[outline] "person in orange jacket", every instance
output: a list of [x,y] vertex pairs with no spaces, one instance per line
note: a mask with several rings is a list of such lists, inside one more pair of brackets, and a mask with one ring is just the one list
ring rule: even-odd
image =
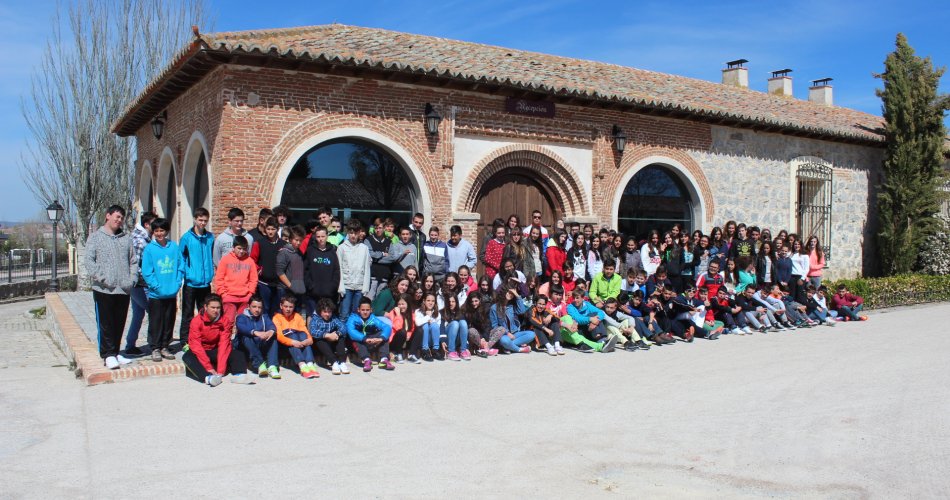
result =
[[240,384],[254,384],[253,379],[246,375],[247,365],[246,359],[241,351],[232,349],[231,337],[232,323],[222,312],[222,299],[219,295],[212,293],[205,298],[202,310],[191,320],[187,348],[182,360],[186,368],[186,376],[214,387],[221,384],[223,374],[230,372],[232,382]]
[[212,283],[212,291],[220,296],[223,302],[223,313],[230,323],[234,325],[235,315],[246,308],[248,300],[256,291],[258,280],[258,269],[256,264],[250,257],[248,253],[248,240],[243,236],[234,236],[232,250],[220,259]]
[[276,330],[278,342],[288,347],[292,358],[299,368],[300,374],[305,378],[315,378],[319,377],[312,349],[313,339],[308,330],[307,324],[301,315],[295,311],[296,305],[296,297],[292,295],[282,297],[279,306],[280,312],[272,318]]

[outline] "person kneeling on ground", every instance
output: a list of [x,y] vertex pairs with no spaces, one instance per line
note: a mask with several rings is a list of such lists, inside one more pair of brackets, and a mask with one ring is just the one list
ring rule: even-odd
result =
[[[606,353],[614,350],[619,337],[615,335],[609,335],[603,320],[605,316],[603,311],[595,307],[585,300],[585,293],[579,289],[575,289],[572,293],[572,301],[567,308],[568,315],[577,326],[577,331],[562,335],[564,341],[576,345],[578,349],[583,352],[597,351]],[[569,325],[567,330],[574,330]]]
[[369,298],[364,297],[360,299],[357,311],[351,314],[346,323],[346,330],[348,338],[352,341],[357,352],[363,363],[363,372],[371,372],[372,366],[371,351],[376,351],[380,358],[378,366],[390,371],[396,368],[389,358],[389,341],[392,331],[390,324],[379,317],[373,315],[372,302]]
[[868,316],[859,315],[863,308],[863,298],[859,296],[850,293],[846,285],[842,284],[838,286],[836,294],[832,296],[831,303],[831,308],[837,311],[839,318],[844,318],[845,321],[866,321]]
[[295,311],[296,303],[296,297],[289,295],[281,298],[279,306],[280,312],[273,319],[277,334],[278,341],[289,348],[291,356],[298,367],[301,375],[305,378],[318,378],[319,376],[311,347],[313,339],[302,316]]
[[276,328],[270,317],[263,309],[263,300],[259,295],[250,297],[248,307],[237,318],[236,322],[237,334],[236,340],[240,342],[239,346],[250,358],[252,368],[258,366],[258,376],[263,377],[269,376],[273,379],[281,379],[278,367],[278,345],[276,337]]
[[189,342],[187,351],[183,355],[182,361],[186,367],[185,376],[214,387],[222,383],[222,374],[230,372],[232,383],[245,384],[254,384],[253,380],[246,375],[247,365],[243,353],[232,349],[231,337],[232,327],[230,320],[222,314],[222,298],[216,294],[209,294],[204,301],[203,309],[192,319],[189,329]]

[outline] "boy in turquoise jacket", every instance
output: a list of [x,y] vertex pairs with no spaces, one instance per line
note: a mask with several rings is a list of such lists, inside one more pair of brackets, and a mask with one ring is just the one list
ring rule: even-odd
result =
[[146,284],[149,301],[148,312],[149,316],[148,339],[153,361],[159,362],[163,359],[175,359],[169,348],[172,337],[177,307],[176,302],[178,292],[181,287],[184,274],[181,256],[177,244],[169,239],[170,221],[159,217],[152,222],[152,241],[145,247],[142,257],[142,276]]
[[182,317],[179,335],[181,345],[187,344],[190,321],[194,316],[196,307],[199,309],[210,292],[210,285],[215,273],[213,258],[214,235],[206,229],[209,219],[209,211],[200,207],[194,211],[194,226],[181,237],[179,247],[183,263],[184,273],[184,285],[182,289],[181,310]]

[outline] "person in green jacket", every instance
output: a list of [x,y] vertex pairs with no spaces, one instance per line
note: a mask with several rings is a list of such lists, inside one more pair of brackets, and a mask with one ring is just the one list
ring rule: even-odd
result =
[[603,309],[605,300],[612,298],[616,299],[620,295],[622,280],[619,275],[615,273],[615,263],[612,261],[605,261],[602,272],[595,275],[591,281],[589,296],[593,304],[598,308]]
[[372,303],[373,315],[382,317],[396,307],[398,297],[408,292],[411,283],[408,277],[402,275],[390,281],[390,285],[380,291],[374,299]]

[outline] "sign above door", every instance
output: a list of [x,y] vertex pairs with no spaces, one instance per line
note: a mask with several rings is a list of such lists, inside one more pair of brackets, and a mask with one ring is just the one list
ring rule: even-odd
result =
[[520,98],[508,97],[505,102],[505,109],[507,113],[538,117],[551,118],[555,117],[555,106],[554,102],[523,99]]

